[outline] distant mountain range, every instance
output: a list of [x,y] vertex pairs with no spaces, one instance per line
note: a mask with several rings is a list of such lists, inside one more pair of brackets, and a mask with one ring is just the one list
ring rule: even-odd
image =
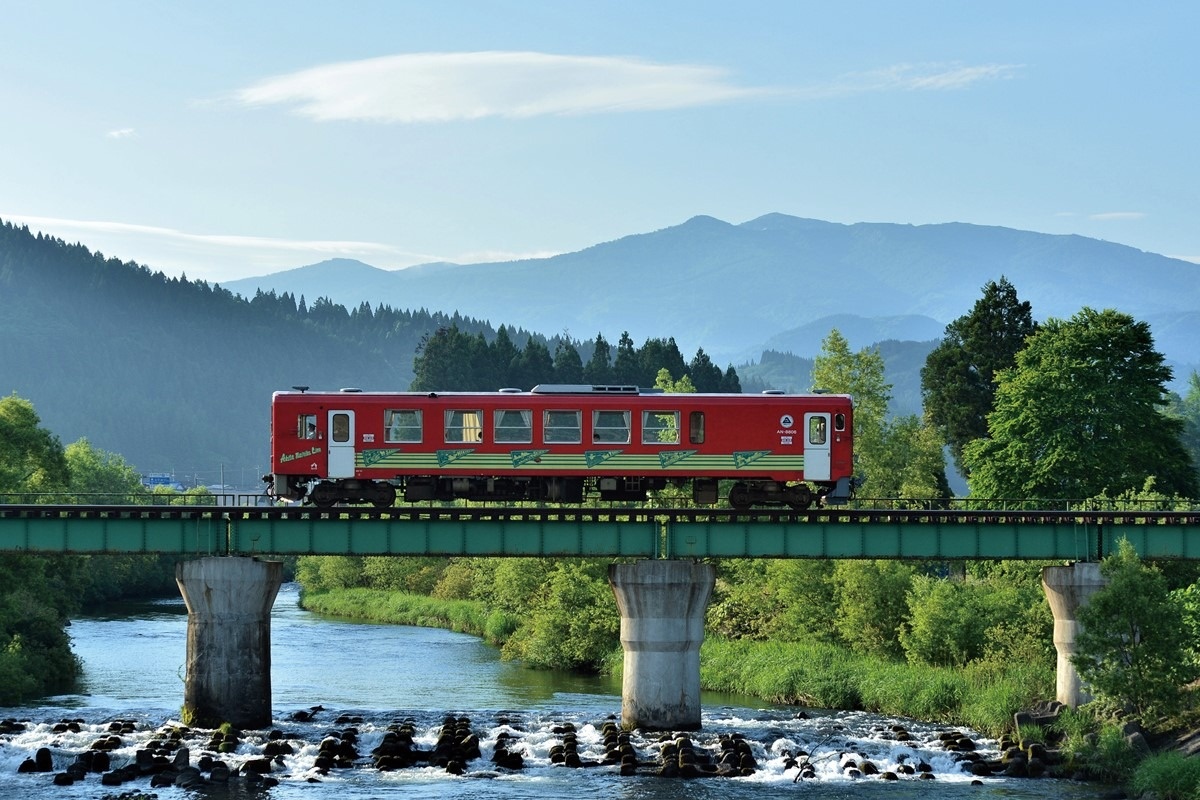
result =
[[958,223],[916,226],[872,223],[842,224],[771,214],[737,225],[702,215],[660,231],[635,235],[549,258],[466,265],[434,263],[393,271],[340,259],[222,285],[250,298],[260,289],[331,300],[352,308],[364,301],[400,308],[452,312],[552,335],[566,332],[579,340],[628,331],[638,343],[649,337],[673,336],[686,354],[701,347],[720,364],[749,362],[772,349],[811,357],[834,326],[857,348],[885,340],[939,340],[946,324],[969,311],[987,282],[1006,276],[1039,319],[1071,316],[1083,307],[1116,308],[1151,324],[1157,345],[1182,377],[1200,362],[1200,265],[1099,240]]

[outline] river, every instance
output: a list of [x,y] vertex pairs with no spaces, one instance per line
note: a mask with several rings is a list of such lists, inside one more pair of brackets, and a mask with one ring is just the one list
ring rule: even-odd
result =
[[[300,610],[296,585],[284,585],[271,614],[274,727],[289,750],[269,764],[270,789],[236,776],[223,784],[207,773],[200,788],[154,787],[145,776],[116,787],[103,786],[96,772],[69,786],[55,786],[52,779],[95,743],[109,737],[111,767],[128,764],[179,725],[186,643],[186,612],[181,599],[133,605],[74,621],[68,631],[85,670],[80,694],[53,697],[28,707],[0,708],[0,719],[19,719],[21,730],[0,734],[0,799],[116,797],[143,794],[160,798],[305,798],[309,800],[361,800],[384,797],[457,798],[558,798],[583,794],[637,800],[641,798],[737,800],[781,796],[958,800],[962,798],[1096,798],[1103,788],[1063,781],[987,778],[976,784],[933,739],[940,727],[856,712],[827,712],[765,705],[750,698],[704,694],[703,730],[689,735],[700,762],[721,752],[721,738],[748,745],[756,768],[744,777],[665,778],[656,775],[661,736],[633,734],[630,742],[639,763],[634,776],[621,776],[618,764],[604,764],[603,724],[620,714],[620,684],[612,680],[532,671],[499,659],[497,651],[476,638],[443,630],[339,621]],[[417,750],[433,751],[446,716],[467,720],[483,755],[467,762],[462,776],[425,762],[392,770],[376,769],[371,754],[389,731],[407,723]],[[261,757],[269,731],[245,731],[233,753],[215,755],[234,768]],[[321,769],[321,742],[331,739],[359,753],[347,766]],[[176,735],[194,766],[211,745],[212,731],[184,731]],[[572,726],[582,769],[554,763],[554,747],[563,745]],[[501,740],[524,759],[524,769],[499,769],[490,758]],[[846,759],[867,760],[900,778],[896,782],[842,768]],[[18,773],[19,766],[47,747],[53,760],[53,773]],[[802,779],[790,760],[805,752],[816,774]],[[901,774],[904,764],[928,765],[934,780]],[[995,753],[996,743],[971,733],[981,751]],[[912,741],[898,741],[893,725],[907,729]],[[319,706],[309,721],[295,718]]]

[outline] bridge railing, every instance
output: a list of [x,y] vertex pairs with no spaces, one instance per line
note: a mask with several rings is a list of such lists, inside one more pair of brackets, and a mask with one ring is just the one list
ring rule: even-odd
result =
[[[960,497],[944,499],[880,498],[859,497],[844,505],[826,507],[814,506],[812,510],[825,512],[879,510],[908,511],[938,511],[1085,512],[1143,511],[1150,512],[1191,511],[1200,509],[1196,504],[1158,497],[1128,498],[1117,500],[1042,498],[1025,499]],[[274,507],[314,508],[276,500],[262,493],[217,493],[207,492],[185,493],[30,493],[0,493],[0,505],[171,506]],[[722,511],[722,506],[695,507],[688,498],[663,494],[641,506],[618,502],[598,502],[584,506],[563,506],[564,509],[594,508],[607,511],[644,508],[683,510],[692,509]],[[543,505],[533,503],[473,502],[459,501],[429,501],[401,507],[438,509],[447,508],[506,509],[528,507],[545,510]],[[780,509],[787,513],[786,507],[772,507],[766,510]]]
[[82,493],[0,493],[0,505],[72,505],[95,506],[144,506],[151,507],[174,506],[264,507],[275,505],[274,500],[262,493],[122,493],[90,492]]

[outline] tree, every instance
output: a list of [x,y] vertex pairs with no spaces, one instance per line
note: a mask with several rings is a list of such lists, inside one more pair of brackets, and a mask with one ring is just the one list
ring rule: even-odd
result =
[[522,388],[527,387],[531,388],[536,385],[552,381],[554,377],[554,365],[552,357],[547,346],[531,336],[527,341],[524,349],[510,373],[507,385],[515,385]]
[[617,384],[624,385],[637,385],[640,372],[640,364],[635,346],[630,334],[626,330],[619,339],[614,362],[611,371],[612,380]]
[[852,395],[854,403],[854,445],[857,471],[865,477],[865,484],[873,497],[900,497],[914,499],[946,497],[949,493],[941,447],[916,416],[890,422],[885,418],[892,388],[884,379],[884,362],[878,350],[873,348],[851,353],[848,342],[836,328],[822,341],[822,351],[814,358],[813,383],[822,390]]
[[1141,715],[1169,713],[1178,707],[1182,687],[1200,676],[1200,670],[1189,656],[1189,630],[1181,603],[1169,592],[1165,579],[1155,567],[1143,563],[1129,540],[1121,539],[1117,552],[1103,559],[1100,569],[1107,581],[1077,613],[1081,629],[1077,635],[1073,661],[1082,679],[1090,685],[1094,693],[1131,706]]
[[906,599],[915,569],[904,561],[836,561],[832,578],[838,609],[834,625],[843,641],[858,653],[899,657],[903,652],[898,637],[900,627],[906,616],[907,608]]
[[1153,476],[1158,490],[1169,495],[1196,496],[1196,473],[1181,440],[1183,422],[1162,412],[1171,371],[1154,348],[1149,326],[1119,311],[1084,309],[1069,320],[1049,319],[1027,342],[1027,347],[1018,354],[1016,367],[999,372],[995,410],[988,415],[988,438],[975,440],[964,448],[964,460],[970,472],[969,484],[973,495],[996,498],[1084,498],[1142,487]]
[[1194,370],[1189,377],[1187,393],[1182,397],[1172,394],[1169,413],[1181,419],[1183,423],[1183,432],[1180,439],[1192,460],[1193,465],[1200,469],[1200,375]]
[[[136,497],[146,494],[139,473],[118,454],[108,452],[93,447],[87,439],[83,438],[69,445],[64,452],[70,475],[69,491],[81,502],[103,502],[113,504],[136,502]],[[106,495],[107,499],[96,501],[95,495]]]
[[0,492],[54,492],[66,488],[69,478],[69,472],[63,448],[57,436],[40,426],[40,420],[31,402],[19,397],[15,393],[0,400]]
[[460,330],[456,324],[448,328],[440,328],[432,335],[423,338],[413,362],[414,378],[411,387],[412,391],[467,391],[495,389],[492,372],[489,368],[488,347],[481,334],[473,336]]
[[657,388],[661,389],[667,393],[694,393],[698,390],[693,384],[689,375],[685,374],[677,381],[673,379],[669,370],[665,366],[658,371],[654,385]]
[[612,380],[611,353],[611,347],[602,334],[598,333],[595,340],[592,354],[584,370],[583,375],[585,382],[595,385],[606,385]]
[[723,372],[712,361],[702,348],[699,348],[688,366],[688,372],[698,392],[709,393],[722,391]]
[[498,329],[494,340],[489,346],[489,361],[494,379],[492,383],[496,387],[515,385],[508,380],[513,369],[520,356],[520,352],[512,341],[508,328],[502,324]]
[[569,339],[563,338],[557,343],[554,354],[553,365],[555,382],[565,384],[578,384],[583,382],[584,369],[579,352]]
[[963,464],[962,451],[968,442],[987,436],[986,415],[993,409],[997,372],[1013,365],[1026,340],[1036,329],[1029,302],[1019,301],[1014,287],[1003,276],[999,282],[989,282],[984,286],[982,298],[976,302],[970,313],[955,320],[947,326],[941,343],[929,354],[921,371],[921,389],[925,413],[949,448],[956,467],[965,475],[969,474]]

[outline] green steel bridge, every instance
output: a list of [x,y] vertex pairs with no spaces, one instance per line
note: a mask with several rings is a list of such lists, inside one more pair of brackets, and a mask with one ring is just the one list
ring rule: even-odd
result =
[[640,558],[1001,559],[1095,561],[1114,551],[1122,538],[1128,539],[1144,559],[1200,559],[1200,511],[1125,511],[836,508],[804,511],[778,510],[739,511],[660,508],[542,508],[451,507],[331,508],[236,505],[0,505],[0,551],[36,554],[90,554],[175,553],[185,556],[234,555],[336,555],[610,557]]

